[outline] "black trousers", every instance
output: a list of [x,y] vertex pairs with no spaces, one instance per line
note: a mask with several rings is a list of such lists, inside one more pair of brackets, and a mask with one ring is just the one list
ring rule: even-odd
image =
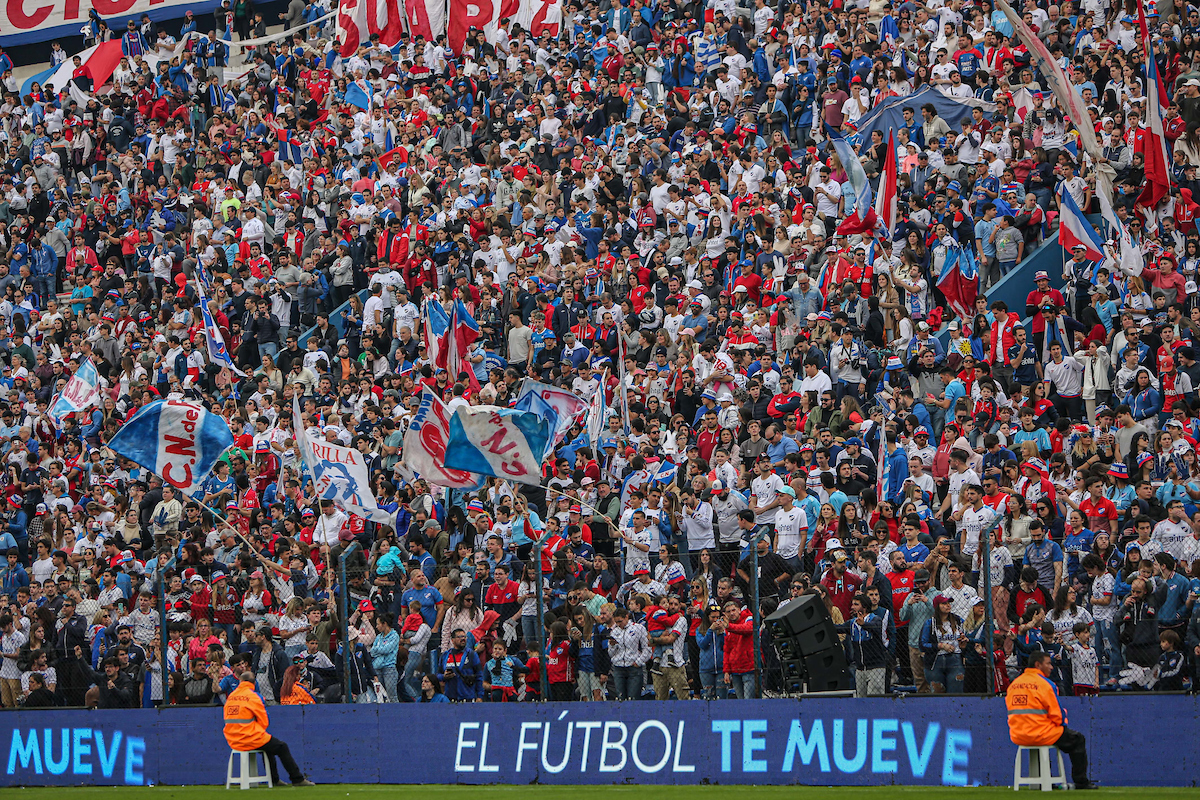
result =
[[1085,737],[1080,733],[1064,727],[1062,734],[1054,746],[1070,758],[1072,770],[1072,782],[1077,785],[1084,785],[1088,783],[1088,766]]
[[305,776],[292,756],[288,745],[277,737],[272,736],[265,745],[260,748],[266,755],[266,760],[268,764],[273,782],[278,784],[279,776],[276,758],[280,760],[288,774],[290,783],[297,784],[304,780]]

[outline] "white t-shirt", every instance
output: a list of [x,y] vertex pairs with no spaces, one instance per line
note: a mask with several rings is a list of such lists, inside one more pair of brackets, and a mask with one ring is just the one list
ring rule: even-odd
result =
[[965,555],[973,555],[979,549],[982,531],[991,523],[995,516],[994,511],[984,504],[978,511],[971,507],[967,507],[964,511],[959,529],[966,532],[962,550]]
[[1092,583],[1091,595],[1093,600],[1092,611],[1093,618],[1098,621],[1111,622],[1115,620],[1118,608],[1118,603],[1111,602],[1107,605],[1099,605],[1094,602],[1097,598],[1114,597],[1115,579],[1111,573],[1104,571]]
[[685,534],[688,550],[694,552],[702,549],[715,547],[714,530],[713,524],[714,514],[711,504],[706,502],[699,502],[694,510],[689,511],[685,506],[682,511],[681,525]]
[[780,508],[776,510],[775,517],[777,552],[782,558],[794,558],[799,555],[799,551],[805,540],[808,524],[805,512],[798,506],[793,505],[791,511]]
[[385,307],[381,296],[371,295],[366,301],[364,305],[362,328],[362,333],[367,333],[372,326],[376,324],[375,315],[377,309],[380,313],[380,321]]
[[1169,553],[1178,560],[1184,559],[1190,548],[1186,541],[1192,537],[1192,530],[1190,525],[1187,521],[1176,523],[1166,518],[1155,526],[1152,533],[1152,541],[1156,543],[1161,547],[1161,551]]
[[[775,473],[771,473],[765,478],[760,476],[752,480],[751,487],[751,496],[756,499],[754,505],[761,507],[773,503],[785,486],[782,480]],[[779,508],[773,508],[764,512],[756,512],[756,522],[760,524],[774,524]]]
[[[632,543],[626,542],[626,569],[630,574],[634,570],[640,568],[649,569],[649,551],[643,551],[638,548],[634,547]],[[638,532],[630,525],[625,531],[633,542],[649,546],[652,542],[652,535],[649,528],[645,528]]]
[[949,491],[952,498],[952,511],[956,512],[961,508],[963,504],[960,497],[960,493],[963,486],[970,484],[981,485],[981,481],[973,470],[968,469],[960,473],[952,470],[949,475]]

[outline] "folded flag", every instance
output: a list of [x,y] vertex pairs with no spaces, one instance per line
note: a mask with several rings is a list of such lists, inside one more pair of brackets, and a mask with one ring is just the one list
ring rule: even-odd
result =
[[552,446],[554,427],[551,420],[532,412],[483,405],[474,407],[460,406],[451,417],[444,464],[450,468],[538,486],[541,482],[541,464],[548,447]]
[[50,407],[49,414],[58,423],[68,414],[81,411],[94,405],[101,405],[100,377],[90,357],[84,361],[67,383],[61,393]]
[[162,477],[164,481],[190,496],[201,489],[205,480],[224,451],[233,445],[234,439],[225,420],[196,403],[173,400],[160,400],[144,406],[121,427],[109,443],[109,448],[119,455]]

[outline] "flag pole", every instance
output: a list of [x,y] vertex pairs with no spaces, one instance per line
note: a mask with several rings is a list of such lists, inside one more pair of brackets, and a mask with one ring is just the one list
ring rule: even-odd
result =
[[567,497],[573,502],[591,511],[597,516],[603,518],[612,529],[619,532],[619,529],[608,516],[595,507],[587,503],[576,497],[572,497],[557,489],[547,486],[546,491],[561,497]]
[[628,437],[631,429],[628,396],[626,381],[626,370],[624,360],[624,349],[621,331],[618,326],[616,333],[618,340],[619,374],[622,399],[622,414],[624,434]]

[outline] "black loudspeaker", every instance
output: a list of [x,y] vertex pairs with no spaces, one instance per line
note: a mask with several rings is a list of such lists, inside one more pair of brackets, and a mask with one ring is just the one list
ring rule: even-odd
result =
[[777,611],[766,618],[765,623],[775,639],[781,639],[799,634],[830,620],[822,599],[814,595],[802,595],[783,604]]
[[822,624],[804,631],[792,637],[802,654],[809,655],[836,647],[840,647],[840,642],[831,619],[826,617]]
[[822,600],[814,595],[805,595],[785,603],[764,621],[782,653],[783,641],[791,639],[800,654],[805,655],[821,651],[839,644],[835,629]]
[[813,655],[807,655],[803,661],[807,675],[807,687],[809,692],[844,691],[851,689],[848,667],[843,651],[840,647],[826,650]]
[[781,673],[785,681],[797,679],[803,680],[807,673],[804,659],[799,658],[795,659],[781,660]]
[[782,639],[776,639],[774,643],[778,651],[781,660],[794,660],[803,658],[803,654],[796,639],[789,637]]

